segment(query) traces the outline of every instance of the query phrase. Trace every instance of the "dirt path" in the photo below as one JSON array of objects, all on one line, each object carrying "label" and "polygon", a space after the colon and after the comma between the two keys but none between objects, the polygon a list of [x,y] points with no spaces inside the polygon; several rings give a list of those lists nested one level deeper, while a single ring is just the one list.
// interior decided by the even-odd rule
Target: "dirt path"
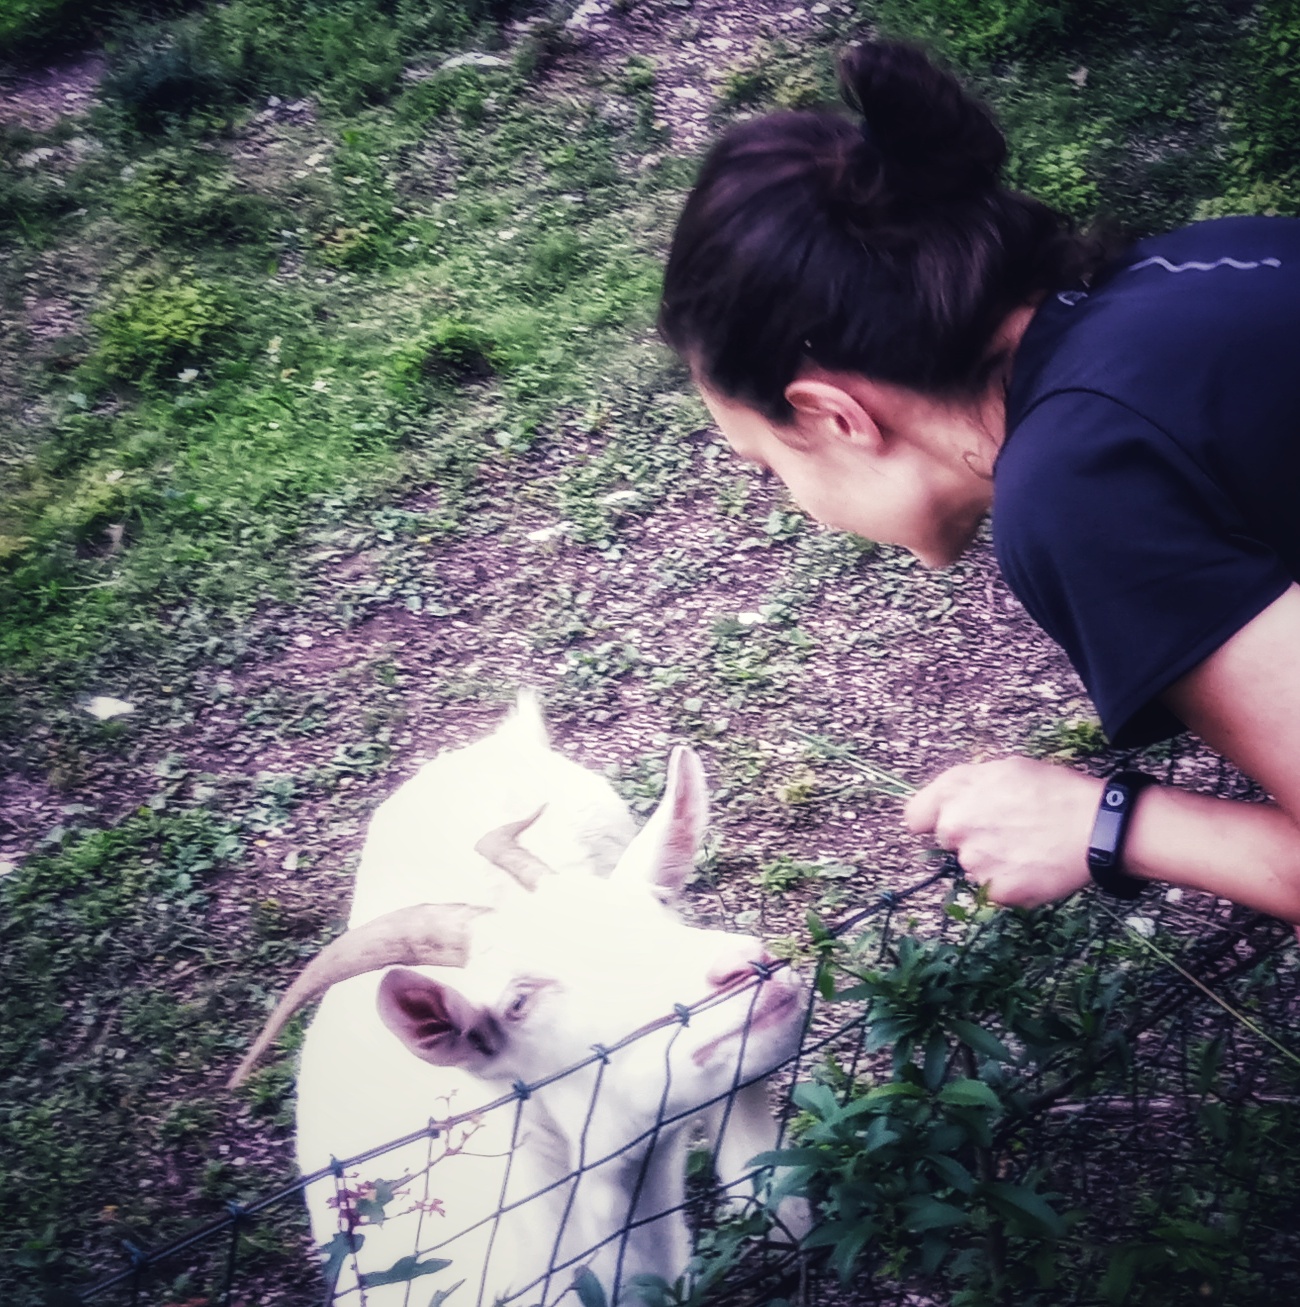
[{"label": "dirt path", "polygon": [[577,47],[577,62],[612,63],[632,55],[653,60],[656,71],[655,99],[659,118],[670,126],[672,147],[681,154],[702,151],[713,134],[708,120],[724,71],[754,53],[760,43],[786,42],[798,45],[830,39],[851,13],[851,7],[839,3],[783,4],[776,0],[644,0],[630,5],[611,0],[583,0],[566,26]]},{"label": "dirt path", "polygon": [[105,71],[105,58],[97,53],[89,53],[67,62],[58,63],[0,82],[0,124],[22,127],[35,131],[47,131],[63,120],[83,114],[93,105],[97,86]]}]

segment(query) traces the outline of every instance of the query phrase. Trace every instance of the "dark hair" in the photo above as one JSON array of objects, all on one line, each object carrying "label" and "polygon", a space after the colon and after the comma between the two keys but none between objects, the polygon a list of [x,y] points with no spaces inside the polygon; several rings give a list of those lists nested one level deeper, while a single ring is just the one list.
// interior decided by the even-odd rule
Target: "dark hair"
[{"label": "dark hair", "polygon": [[712,148],[681,214],[666,268],[659,320],[661,334],[709,387],[782,423],[791,416],[784,392],[804,360],[943,396],[980,392],[997,362],[987,358],[990,341],[1007,314],[1041,290],[1076,284],[1096,261],[1089,244],[1056,211],[999,183],[1006,143],[990,112],[915,47],[875,41],[847,51],[839,64],[841,92],[859,121],[838,110],[781,112],[736,124]]}]

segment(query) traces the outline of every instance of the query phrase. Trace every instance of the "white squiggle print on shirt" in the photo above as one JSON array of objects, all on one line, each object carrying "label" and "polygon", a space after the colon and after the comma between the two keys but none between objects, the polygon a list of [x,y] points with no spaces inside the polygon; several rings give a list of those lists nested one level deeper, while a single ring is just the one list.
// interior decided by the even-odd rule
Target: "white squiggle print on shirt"
[{"label": "white squiggle print on shirt", "polygon": [[1159,266],[1172,273],[1177,273],[1190,270],[1199,271],[1210,271],[1222,266],[1226,266],[1238,270],[1251,270],[1261,267],[1279,268],[1282,262],[1277,258],[1269,257],[1256,261],[1239,261],[1229,257],[1221,258],[1212,263],[1199,262],[1193,261],[1176,265],[1161,256],[1153,256],[1130,267],[1127,271],[1135,272],[1151,266]]}]

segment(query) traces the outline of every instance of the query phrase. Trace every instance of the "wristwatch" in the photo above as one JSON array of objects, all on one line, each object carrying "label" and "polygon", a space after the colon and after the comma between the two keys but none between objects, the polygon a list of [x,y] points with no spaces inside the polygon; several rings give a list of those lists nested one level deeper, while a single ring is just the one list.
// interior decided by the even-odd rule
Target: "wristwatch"
[{"label": "wristwatch", "polygon": [[1137,771],[1122,771],[1108,777],[1105,781],[1087,852],[1087,864],[1092,880],[1104,891],[1122,900],[1135,900],[1141,893],[1147,883],[1124,872],[1121,867],[1121,854],[1138,795],[1147,786],[1155,783],[1155,778]]}]

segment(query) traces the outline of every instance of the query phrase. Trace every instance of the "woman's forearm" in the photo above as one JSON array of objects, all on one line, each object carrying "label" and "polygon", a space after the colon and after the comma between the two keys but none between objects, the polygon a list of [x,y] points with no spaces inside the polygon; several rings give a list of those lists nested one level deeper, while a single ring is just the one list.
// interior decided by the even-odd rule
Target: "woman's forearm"
[{"label": "woman's forearm", "polygon": [[1124,870],[1137,877],[1208,892],[1300,924],[1300,829],[1283,810],[1272,804],[1258,804],[1219,799],[1166,787],[1145,789],[1139,799],[1123,852]]},{"label": "woman's forearm", "polygon": [[[1086,848],[1103,789],[1101,780],[1064,766],[1023,758],[1010,758],[950,768],[910,799],[904,816],[912,831],[932,834],[938,846],[955,852],[972,881],[986,885],[993,901],[1010,906],[1033,907],[1065,897],[1089,884]],[[1279,806],[1219,799],[1155,785],[1141,792],[1121,856],[1122,869],[1138,878],[1202,890],[1300,924],[1300,829]]]}]

